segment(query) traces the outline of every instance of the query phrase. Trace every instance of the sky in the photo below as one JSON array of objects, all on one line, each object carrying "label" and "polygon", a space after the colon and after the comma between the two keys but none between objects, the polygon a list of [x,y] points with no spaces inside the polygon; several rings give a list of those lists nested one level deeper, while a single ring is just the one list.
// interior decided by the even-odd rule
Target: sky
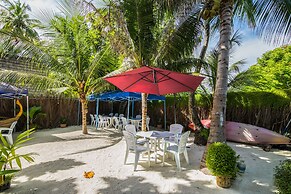
[{"label": "sky", "polygon": [[[267,43],[263,41],[263,39],[259,37],[250,29],[244,24],[237,26],[234,28],[239,29],[241,34],[242,34],[243,38],[241,46],[237,47],[236,48],[230,60],[230,63],[238,61],[244,59],[246,60],[246,63],[242,69],[242,70],[246,70],[249,66],[256,64],[257,58],[259,58],[267,51],[272,50],[276,47],[275,46],[267,44]],[[57,0],[23,0],[21,1],[25,2],[31,6],[32,12],[36,13],[40,10],[42,9],[51,10],[55,10],[58,5]],[[216,37],[214,41],[218,41],[219,37]]]}]

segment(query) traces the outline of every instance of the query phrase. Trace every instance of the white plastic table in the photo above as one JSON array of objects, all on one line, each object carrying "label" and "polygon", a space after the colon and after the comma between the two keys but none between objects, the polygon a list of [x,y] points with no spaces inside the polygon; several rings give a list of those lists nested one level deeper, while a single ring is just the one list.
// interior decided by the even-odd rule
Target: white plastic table
[{"label": "white plastic table", "polygon": [[169,131],[140,131],[136,133],[137,136],[146,138],[151,140],[151,143],[153,139],[154,145],[155,159],[155,163],[157,163],[157,148],[162,149],[158,146],[160,146],[158,142],[161,138],[162,139],[174,136],[174,133],[170,133]]}]

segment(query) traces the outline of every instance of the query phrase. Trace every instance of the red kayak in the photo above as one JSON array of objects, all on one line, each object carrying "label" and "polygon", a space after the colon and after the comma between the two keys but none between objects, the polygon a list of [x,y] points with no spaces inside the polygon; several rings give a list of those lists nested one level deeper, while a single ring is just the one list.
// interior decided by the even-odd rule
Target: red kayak
[{"label": "red kayak", "polygon": [[[229,121],[226,121],[226,127],[225,125],[226,135],[226,139],[229,141],[239,142],[243,143],[252,144],[271,145],[276,144],[290,144],[291,142],[291,141],[288,137],[284,136],[272,131],[265,128],[259,127],[252,125],[248,124]],[[202,124],[207,128],[210,128],[211,120],[201,120]],[[194,125],[189,123],[189,127],[194,130]]]}]

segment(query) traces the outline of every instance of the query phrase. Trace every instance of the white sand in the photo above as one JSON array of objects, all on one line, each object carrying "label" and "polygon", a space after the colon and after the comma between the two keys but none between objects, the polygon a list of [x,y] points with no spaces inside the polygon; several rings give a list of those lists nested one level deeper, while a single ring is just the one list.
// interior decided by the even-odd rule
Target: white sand
[{"label": "white sand", "polygon": [[[188,166],[183,156],[181,163],[183,168],[181,172],[176,171],[175,163],[170,156],[167,160],[167,165],[163,167],[159,161],[155,165],[153,153],[151,160],[151,168],[147,167],[146,158],[141,158],[136,172],[133,171],[133,167],[134,155],[130,153],[127,166],[123,164],[125,149],[125,142],[120,133],[113,129],[96,131],[94,128],[89,129],[91,135],[81,135],[81,126],[72,126],[74,127],[40,130],[33,135],[35,138],[18,151],[22,153],[33,152],[40,154],[35,157],[35,162],[31,164],[23,162],[24,169],[17,174],[13,181],[11,188],[4,193],[19,193],[28,194],[32,193],[55,194],[67,194],[84,193],[88,194],[101,193],[182,193],[207,194],[212,193],[235,194],[239,193],[244,194],[250,194],[261,193],[266,194],[275,192],[275,188],[273,184],[273,169],[282,160],[291,159],[291,152],[278,150],[273,149],[271,152],[265,152],[259,147],[233,143],[229,143],[241,157],[245,161],[247,168],[244,174],[238,176],[230,189],[223,189],[216,186],[215,177],[203,174],[199,169],[199,164],[204,148],[190,143],[190,148],[188,152],[191,164]],[[91,179],[87,179],[83,177],[83,171],[95,171],[95,176]]]}]

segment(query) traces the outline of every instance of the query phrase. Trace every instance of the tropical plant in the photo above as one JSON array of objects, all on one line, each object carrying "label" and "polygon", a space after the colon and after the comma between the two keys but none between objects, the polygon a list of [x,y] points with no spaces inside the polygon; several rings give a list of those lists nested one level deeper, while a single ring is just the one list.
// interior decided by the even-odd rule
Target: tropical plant
[{"label": "tropical plant", "polygon": [[108,42],[108,37],[101,19],[103,16],[99,14],[93,14],[79,1],[71,1],[66,0],[59,2],[60,13],[51,15],[45,12],[43,14],[43,20],[45,41],[37,44],[33,44],[26,42],[18,46],[23,49],[22,56],[28,58],[34,62],[29,64],[42,73],[34,74],[25,74],[13,71],[0,72],[0,77],[8,83],[15,82],[24,83],[36,91],[44,91],[48,89],[63,88],[66,93],[79,98],[82,106],[82,130],[84,134],[88,133],[86,121],[87,107],[88,102],[86,97],[90,92],[104,90],[104,82],[102,77],[110,72],[119,66],[119,60],[112,52],[111,48]]},{"label": "tropical plant", "polygon": [[30,39],[28,40],[38,39],[38,34],[37,32],[34,28],[39,25],[39,21],[35,19],[31,19],[28,13],[27,12],[32,10],[28,4],[24,3],[23,3],[19,0],[15,1],[7,0],[3,0],[2,3],[4,4],[0,4],[0,22],[2,25],[1,31],[5,31],[10,33],[12,37],[16,37],[25,38]]},{"label": "tropical plant", "polygon": [[[41,109],[41,106],[32,106],[34,107],[30,107],[29,110],[29,122],[31,127],[36,128],[37,126],[38,125],[34,122],[39,118],[47,116],[46,115],[46,113],[43,113]],[[27,115],[27,112],[23,112],[23,114],[26,118]]]},{"label": "tropical plant", "polygon": [[291,46],[282,46],[284,47],[277,48],[271,51],[266,52],[262,57],[258,59],[257,64],[253,65],[246,71],[238,75],[234,81],[232,85],[232,89],[243,91],[269,91],[278,92],[290,89],[291,83],[291,56],[290,58],[291,50]]},{"label": "tropical plant", "polygon": [[[219,15],[220,25],[219,56],[218,63],[216,84],[213,101],[213,106],[211,116],[211,122],[210,135],[208,140],[208,144],[215,142],[224,142],[225,140],[224,128],[225,124],[226,106],[226,99],[228,84],[228,72],[229,62],[230,40],[232,29],[231,25],[233,16],[233,10],[238,9],[241,14],[240,16],[243,20],[244,17],[255,13],[256,15],[255,19],[259,18],[261,29],[265,29],[266,26],[277,27],[272,30],[271,36],[278,40],[276,35],[280,34],[284,37],[290,37],[291,30],[290,25],[290,14],[291,10],[290,1],[286,0],[278,1],[273,0],[271,1],[262,1],[258,0],[254,1],[254,6],[248,6],[252,5],[253,1],[237,1],[239,6],[234,6],[234,0],[220,0],[222,1],[207,0],[205,8],[208,12],[205,12],[205,17],[211,17],[216,14]],[[207,146],[202,159],[201,166],[202,168],[206,165],[204,163],[208,148]]]},{"label": "tropical plant", "polygon": [[[173,10],[177,10],[182,1],[172,2],[167,1],[145,0],[134,1],[130,0],[126,0],[124,1],[114,1],[110,4],[111,12],[116,21],[112,29],[118,30],[114,32],[115,35],[114,44],[118,46],[119,50],[131,60],[135,67],[148,66],[157,66],[162,68],[166,68],[170,70],[178,70],[190,68],[192,65],[191,61],[185,62],[186,58],[190,56],[193,50],[193,46],[199,42],[199,37],[201,25],[197,19],[199,13],[197,10],[193,10],[186,18],[178,22],[173,15]],[[146,130],[147,95],[142,93],[142,130]]]},{"label": "tropical plant", "polygon": [[60,120],[60,124],[67,124],[67,118],[65,117],[61,117]]},{"label": "tropical plant", "polygon": [[274,171],[274,179],[275,185],[277,188],[280,194],[287,194],[291,193],[291,185],[289,184],[291,180],[291,160],[289,159],[287,160],[282,161],[279,165],[275,167]]},{"label": "tropical plant", "polygon": [[[4,137],[0,134],[1,143],[0,146],[0,176],[1,178],[0,185],[6,184],[8,180],[7,177],[12,178],[13,174],[21,170],[22,168],[22,164],[21,159],[23,159],[30,163],[34,161],[32,155],[35,155],[35,153],[19,154],[17,154],[18,149],[20,149],[24,143],[32,139],[31,137],[28,137],[34,133],[34,129],[30,129],[18,135],[16,139],[12,145],[9,144]],[[17,165],[19,169],[15,169],[14,166]]]}]

